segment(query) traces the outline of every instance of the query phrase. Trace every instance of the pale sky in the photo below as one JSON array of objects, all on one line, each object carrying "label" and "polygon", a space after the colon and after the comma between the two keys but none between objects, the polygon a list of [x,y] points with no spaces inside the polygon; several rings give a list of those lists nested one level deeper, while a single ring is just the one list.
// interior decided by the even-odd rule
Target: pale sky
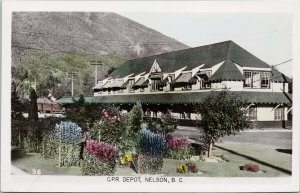
[{"label": "pale sky", "polygon": [[[198,13],[194,12],[184,13],[175,13],[133,12],[123,12],[119,14],[158,31],[183,43],[189,46],[195,47],[220,42],[228,40],[232,40],[262,60],[271,65],[277,64],[293,58],[292,55],[293,30],[292,15],[285,13]],[[290,62],[277,66],[277,68],[288,76],[292,78],[292,62]]]}]

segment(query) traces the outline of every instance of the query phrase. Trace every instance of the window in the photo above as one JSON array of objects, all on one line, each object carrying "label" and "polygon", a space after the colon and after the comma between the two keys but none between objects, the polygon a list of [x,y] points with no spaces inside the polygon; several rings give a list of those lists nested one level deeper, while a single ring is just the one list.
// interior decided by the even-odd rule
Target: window
[{"label": "window", "polygon": [[247,88],[270,88],[269,85],[270,76],[270,72],[251,71],[244,71],[244,75],[246,79],[245,79],[244,83],[244,87]]},{"label": "window", "polygon": [[245,71],[244,74],[245,78],[246,78],[244,83],[244,87],[249,88],[253,87],[252,86],[252,72],[250,71]]},{"label": "window", "polygon": [[210,89],[211,87],[211,83],[207,80],[209,79],[207,75],[205,74],[206,75],[201,74],[203,75],[199,75],[200,81],[200,89]]},{"label": "window", "polygon": [[270,73],[268,72],[262,72],[261,81],[261,87],[264,88],[269,88]]},{"label": "window", "polygon": [[282,109],[281,108],[277,108],[278,109],[275,109],[274,114],[274,118],[277,122],[278,121],[282,120]]},{"label": "window", "polygon": [[253,121],[257,120],[257,108],[252,106],[248,108],[247,115],[250,120]]},{"label": "window", "polygon": [[185,113],[186,119],[191,119],[191,113]]},{"label": "window", "polygon": [[[170,91],[174,91],[174,86],[175,85],[171,84],[170,85]],[[173,76],[169,76],[169,83],[171,83],[173,80]]]},{"label": "window", "polygon": [[210,83],[207,81],[203,79],[201,79],[200,82],[200,89],[207,89],[211,88],[211,83]]},{"label": "window", "polygon": [[188,85],[183,86],[182,90],[191,90],[192,89],[192,85],[190,84],[186,84]]},{"label": "window", "polygon": [[151,87],[151,91],[162,91],[163,89],[161,85],[158,84],[162,81],[159,79],[152,79]]},{"label": "window", "polygon": [[109,94],[111,94],[111,90],[109,88],[108,93]]},{"label": "window", "polygon": [[185,119],[186,117],[184,112],[180,113],[180,119]]},{"label": "window", "polygon": [[153,117],[156,118],[157,118],[157,112],[155,110],[153,113]]},{"label": "window", "polygon": [[252,88],[260,88],[261,84],[260,86],[261,82],[261,77],[260,72],[254,71],[252,73]]},{"label": "window", "polygon": [[134,92],[134,91],[133,87],[132,87],[134,83],[134,79],[130,80],[129,79],[128,88],[128,92]]},{"label": "window", "polygon": [[151,112],[148,110],[144,112],[144,116],[151,116]]}]

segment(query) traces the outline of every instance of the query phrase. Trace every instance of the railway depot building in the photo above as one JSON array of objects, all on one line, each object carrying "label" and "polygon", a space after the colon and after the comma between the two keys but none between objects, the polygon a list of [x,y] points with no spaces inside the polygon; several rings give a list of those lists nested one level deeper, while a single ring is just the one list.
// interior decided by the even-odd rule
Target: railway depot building
[{"label": "railway depot building", "polygon": [[[193,109],[196,104],[200,104],[203,100],[212,91],[219,91],[226,89],[247,101],[247,114],[253,122],[254,126],[259,128],[284,127],[291,124],[292,95],[288,92],[289,85],[291,80],[283,74],[231,41],[228,41],[219,43],[187,49],[155,55],[147,57],[130,60],[121,65],[106,78],[98,82],[93,89],[94,93],[94,97],[86,97],[86,101],[93,103],[108,103],[118,105],[123,109],[127,109],[137,102],[141,102],[145,116],[158,118],[169,109],[178,120],[180,125],[192,125],[193,121],[198,115]],[[70,98],[62,98],[60,102],[66,104],[72,101]]]}]

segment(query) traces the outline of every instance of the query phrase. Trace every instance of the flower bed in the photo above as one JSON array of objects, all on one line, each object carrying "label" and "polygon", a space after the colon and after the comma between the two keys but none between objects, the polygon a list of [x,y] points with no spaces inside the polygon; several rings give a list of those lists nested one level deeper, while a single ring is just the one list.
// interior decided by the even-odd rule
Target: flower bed
[{"label": "flower bed", "polygon": [[113,146],[109,144],[104,142],[100,142],[93,140],[88,140],[84,149],[84,159],[82,162],[82,174],[85,175],[113,175],[115,171],[116,167],[115,156],[116,156],[116,152]]},{"label": "flower bed", "polygon": [[169,136],[167,140],[168,151],[167,152],[167,157],[173,159],[178,159],[182,160],[189,159],[192,155],[193,151],[191,146],[188,142],[187,138],[179,137],[175,137]]}]

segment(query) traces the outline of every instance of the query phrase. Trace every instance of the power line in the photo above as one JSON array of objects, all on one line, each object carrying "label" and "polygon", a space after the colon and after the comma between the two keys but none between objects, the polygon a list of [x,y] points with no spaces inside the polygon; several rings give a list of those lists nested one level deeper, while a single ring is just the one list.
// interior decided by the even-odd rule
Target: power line
[{"label": "power line", "polygon": [[293,60],[294,59],[291,59],[287,60],[278,64],[272,65],[272,67],[275,67],[279,65],[287,63]]}]

